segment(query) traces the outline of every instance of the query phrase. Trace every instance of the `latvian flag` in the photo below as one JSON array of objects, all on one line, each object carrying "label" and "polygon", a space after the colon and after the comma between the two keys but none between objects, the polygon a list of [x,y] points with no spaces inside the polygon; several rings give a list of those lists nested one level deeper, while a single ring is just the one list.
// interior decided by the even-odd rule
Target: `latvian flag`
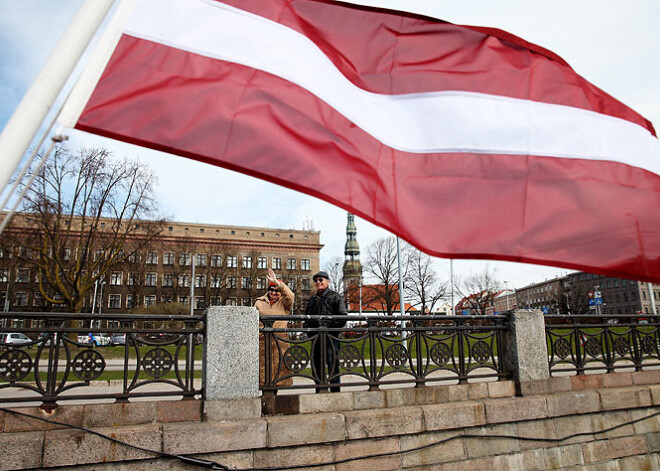
[{"label": "latvian flag", "polygon": [[428,253],[441,257],[495,259],[559,266],[624,277],[660,282],[660,146],[649,121],[577,75],[564,60],[551,52],[500,30],[456,25],[424,17],[321,0],[124,0],[105,34],[99,51],[77,88],[62,121],[78,129],[205,162],[247,174],[326,200],[389,230]]}]

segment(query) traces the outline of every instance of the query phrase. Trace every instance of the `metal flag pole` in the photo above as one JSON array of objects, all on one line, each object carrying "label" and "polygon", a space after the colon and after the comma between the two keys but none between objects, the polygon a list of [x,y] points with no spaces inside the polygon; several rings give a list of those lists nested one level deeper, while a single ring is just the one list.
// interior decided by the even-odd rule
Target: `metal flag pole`
[{"label": "metal flag pole", "polygon": [[656,307],[652,283],[648,282],[647,283],[648,292],[651,306],[651,312],[653,315],[657,315]]},{"label": "metal flag pole", "polygon": [[398,235],[396,239],[397,243],[397,257],[399,277],[399,295],[400,313],[403,317],[405,314],[403,286],[402,271],[401,259],[400,240]]},{"label": "metal flag pole", "polygon": [[86,0],[58,43],[43,69],[30,87],[0,135],[0,188],[4,189],[26,152],[38,130],[57,98],[81,56],[110,9],[114,0]]},{"label": "metal flag pole", "polygon": [[195,257],[192,253],[191,256],[191,271],[190,294],[190,316],[194,315],[194,296],[195,274]]},{"label": "metal flag pole", "polygon": [[450,288],[451,296],[450,300],[451,304],[451,309],[452,315],[455,315],[454,296],[454,287],[453,266],[453,259],[450,259]]}]

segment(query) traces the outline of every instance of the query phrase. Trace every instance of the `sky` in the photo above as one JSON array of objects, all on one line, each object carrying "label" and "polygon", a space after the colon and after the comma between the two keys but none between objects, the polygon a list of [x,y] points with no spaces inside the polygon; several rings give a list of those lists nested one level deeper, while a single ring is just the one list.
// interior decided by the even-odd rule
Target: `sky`
[{"label": "sky", "polygon": [[[582,76],[660,126],[660,29],[656,26],[660,13],[660,2],[656,0],[635,0],[628,2],[617,0],[556,0],[552,2],[516,0],[404,0],[354,0],[358,3],[395,9],[404,4],[407,10],[460,24],[494,27],[510,32],[559,54]],[[321,230],[321,265],[334,257],[342,257],[345,240],[346,212],[320,200],[240,174],[179,157],[144,149],[72,130],[69,134],[72,145],[108,146],[116,155],[141,159],[156,171],[159,181],[157,193],[164,215],[178,221],[217,224],[302,229],[307,220],[312,222],[314,230]],[[0,129],[4,126],[43,65],[60,37],[84,0],[0,0],[0,111]],[[517,288],[568,273],[566,269],[515,263],[478,260],[454,260],[453,265],[454,276],[458,279],[489,269],[507,288]],[[363,252],[371,242],[391,234],[357,217],[358,241]],[[438,276],[449,280],[450,264],[448,260],[436,259]]]}]

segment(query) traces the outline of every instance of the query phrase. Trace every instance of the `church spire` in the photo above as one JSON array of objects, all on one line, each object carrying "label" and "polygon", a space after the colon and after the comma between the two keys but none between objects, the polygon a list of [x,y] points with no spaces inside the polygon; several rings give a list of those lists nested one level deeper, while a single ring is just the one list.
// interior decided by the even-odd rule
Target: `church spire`
[{"label": "church spire", "polygon": [[360,255],[359,246],[357,240],[357,230],[356,228],[353,214],[349,213],[347,215],[346,237],[345,252],[345,260],[343,268],[343,274],[345,287],[352,284],[356,285],[360,284],[360,280],[362,275],[362,268],[359,255]]}]

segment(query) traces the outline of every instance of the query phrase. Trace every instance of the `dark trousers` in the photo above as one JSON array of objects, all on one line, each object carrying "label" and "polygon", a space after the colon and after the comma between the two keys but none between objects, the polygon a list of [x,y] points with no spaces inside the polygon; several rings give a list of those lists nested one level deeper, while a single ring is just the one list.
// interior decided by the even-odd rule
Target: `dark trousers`
[{"label": "dark trousers", "polygon": [[[324,379],[331,384],[336,384],[337,386],[330,386],[330,392],[340,392],[340,380],[339,376],[332,377],[339,373],[339,365],[337,355],[339,348],[339,341],[327,335],[319,333],[315,343],[312,349],[312,359],[317,378],[317,384]],[[322,389],[317,387],[315,391],[320,392]]]}]

